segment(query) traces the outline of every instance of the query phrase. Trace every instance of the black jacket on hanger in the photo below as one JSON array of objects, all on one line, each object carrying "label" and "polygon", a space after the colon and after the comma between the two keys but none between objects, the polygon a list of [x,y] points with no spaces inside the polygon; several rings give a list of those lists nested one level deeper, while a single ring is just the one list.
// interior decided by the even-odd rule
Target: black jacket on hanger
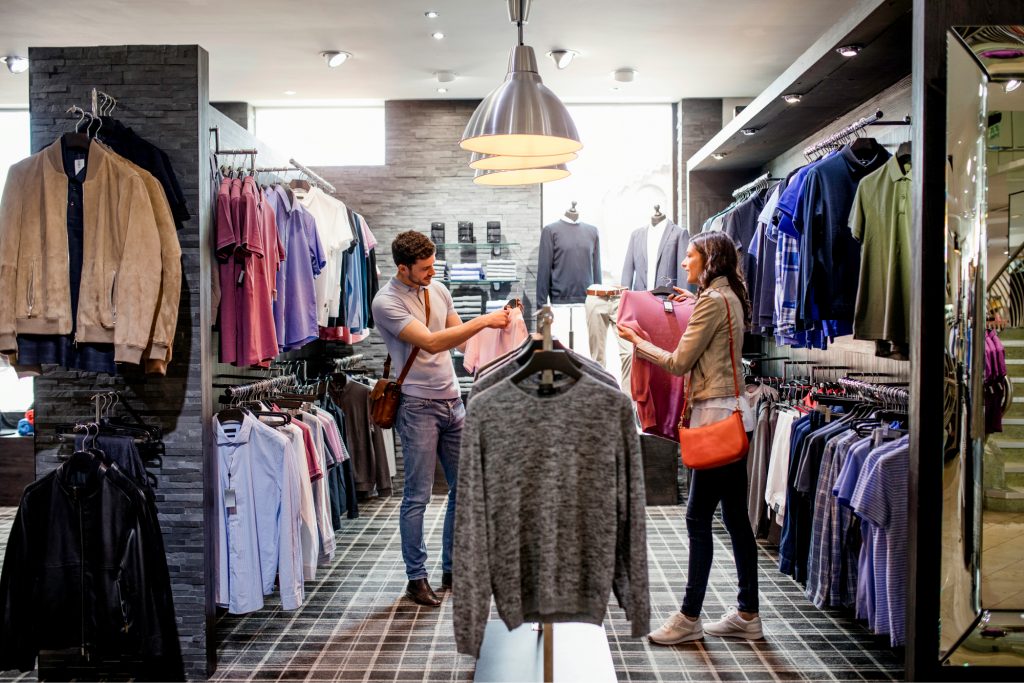
[{"label": "black jacket on hanger", "polygon": [[183,670],[164,547],[154,509],[142,492],[115,464],[91,463],[83,474],[68,462],[26,488],[9,539],[0,580],[0,670],[32,671],[40,650],[74,650],[91,661],[141,658],[148,671],[138,673],[141,678],[157,676],[164,680],[183,680]]}]

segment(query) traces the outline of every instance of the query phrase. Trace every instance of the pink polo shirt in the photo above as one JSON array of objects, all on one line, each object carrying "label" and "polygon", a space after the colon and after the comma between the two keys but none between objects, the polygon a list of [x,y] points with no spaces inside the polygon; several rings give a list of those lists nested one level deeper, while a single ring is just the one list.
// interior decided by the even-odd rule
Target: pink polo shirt
[{"label": "pink polo shirt", "polygon": [[221,184],[216,201],[215,228],[216,245],[215,251],[221,288],[221,299],[218,314],[220,341],[220,361],[224,363],[234,363],[237,356],[237,311],[236,282],[238,274],[235,252],[241,242],[236,222],[236,212],[232,211],[231,196],[233,179],[225,178]]},{"label": "pink polo shirt", "polygon": [[467,343],[463,365],[467,371],[472,372],[511,351],[521,345],[528,336],[528,330],[524,321],[522,311],[517,308],[512,310],[508,327],[504,329],[486,328],[471,338]]},{"label": "pink polo shirt", "polygon": [[[685,377],[673,375],[636,353],[634,349],[631,383],[631,393],[636,404],[642,430],[647,433],[678,441],[678,423],[685,396]],[[696,303],[691,299],[681,302],[669,302],[671,313],[665,309],[666,301],[646,291],[624,291],[621,297],[617,323],[634,330],[643,338],[668,351],[675,350],[693,312]]]}]

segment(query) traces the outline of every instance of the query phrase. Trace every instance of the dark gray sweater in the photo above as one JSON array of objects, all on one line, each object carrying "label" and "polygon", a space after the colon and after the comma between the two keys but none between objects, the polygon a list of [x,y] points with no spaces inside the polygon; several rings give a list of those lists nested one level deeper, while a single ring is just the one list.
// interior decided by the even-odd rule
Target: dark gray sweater
[{"label": "dark gray sweater", "polygon": [[645,518],[645,496],[640,445],[628,396],[585,374],[557,396],[542,397],[505,379],[472,399],[462,439],[454,543],[454,626],[458,651],[478,657],[493,594],[499,615],[510,630],[528,621],[602,623],[612,588],[631,622],[633,636],[640,637],[650,629]]}]

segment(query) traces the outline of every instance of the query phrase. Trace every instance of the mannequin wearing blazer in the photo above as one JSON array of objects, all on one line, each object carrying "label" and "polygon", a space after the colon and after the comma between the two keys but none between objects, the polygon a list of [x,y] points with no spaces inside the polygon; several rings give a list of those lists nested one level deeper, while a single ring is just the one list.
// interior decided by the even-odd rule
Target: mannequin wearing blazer
[{"label": "mannequin wearing blazer", "polygon": [[664,232],[656,252],[656,282],[647,282],[649,260],[652,256],[648,252],[648,233],[653,227],[648,225],[635,230],[630,237],[620,284],[634,291],[650,290],[664,285],[685,287],[687,278],[681,264],[685,257],[689,239],[686,232],[666,218]]}]

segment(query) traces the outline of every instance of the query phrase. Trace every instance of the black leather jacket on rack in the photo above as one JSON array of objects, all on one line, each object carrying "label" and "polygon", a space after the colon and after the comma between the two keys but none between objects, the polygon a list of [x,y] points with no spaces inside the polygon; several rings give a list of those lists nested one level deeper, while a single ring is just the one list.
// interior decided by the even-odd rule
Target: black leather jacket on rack
[{"label": "black leather jacket on rack", "polygon": [[26,488],[8,543],[0,584],[0,670],[15,669],[31,671],[40,650],[75,650],[88,661],[133,657],[159,669],[165,680],[182,680],[182,665],[164,548],[154,508],[138,485],[129,479],[116,465],[97,462],[72,465],[71,461]]}]

